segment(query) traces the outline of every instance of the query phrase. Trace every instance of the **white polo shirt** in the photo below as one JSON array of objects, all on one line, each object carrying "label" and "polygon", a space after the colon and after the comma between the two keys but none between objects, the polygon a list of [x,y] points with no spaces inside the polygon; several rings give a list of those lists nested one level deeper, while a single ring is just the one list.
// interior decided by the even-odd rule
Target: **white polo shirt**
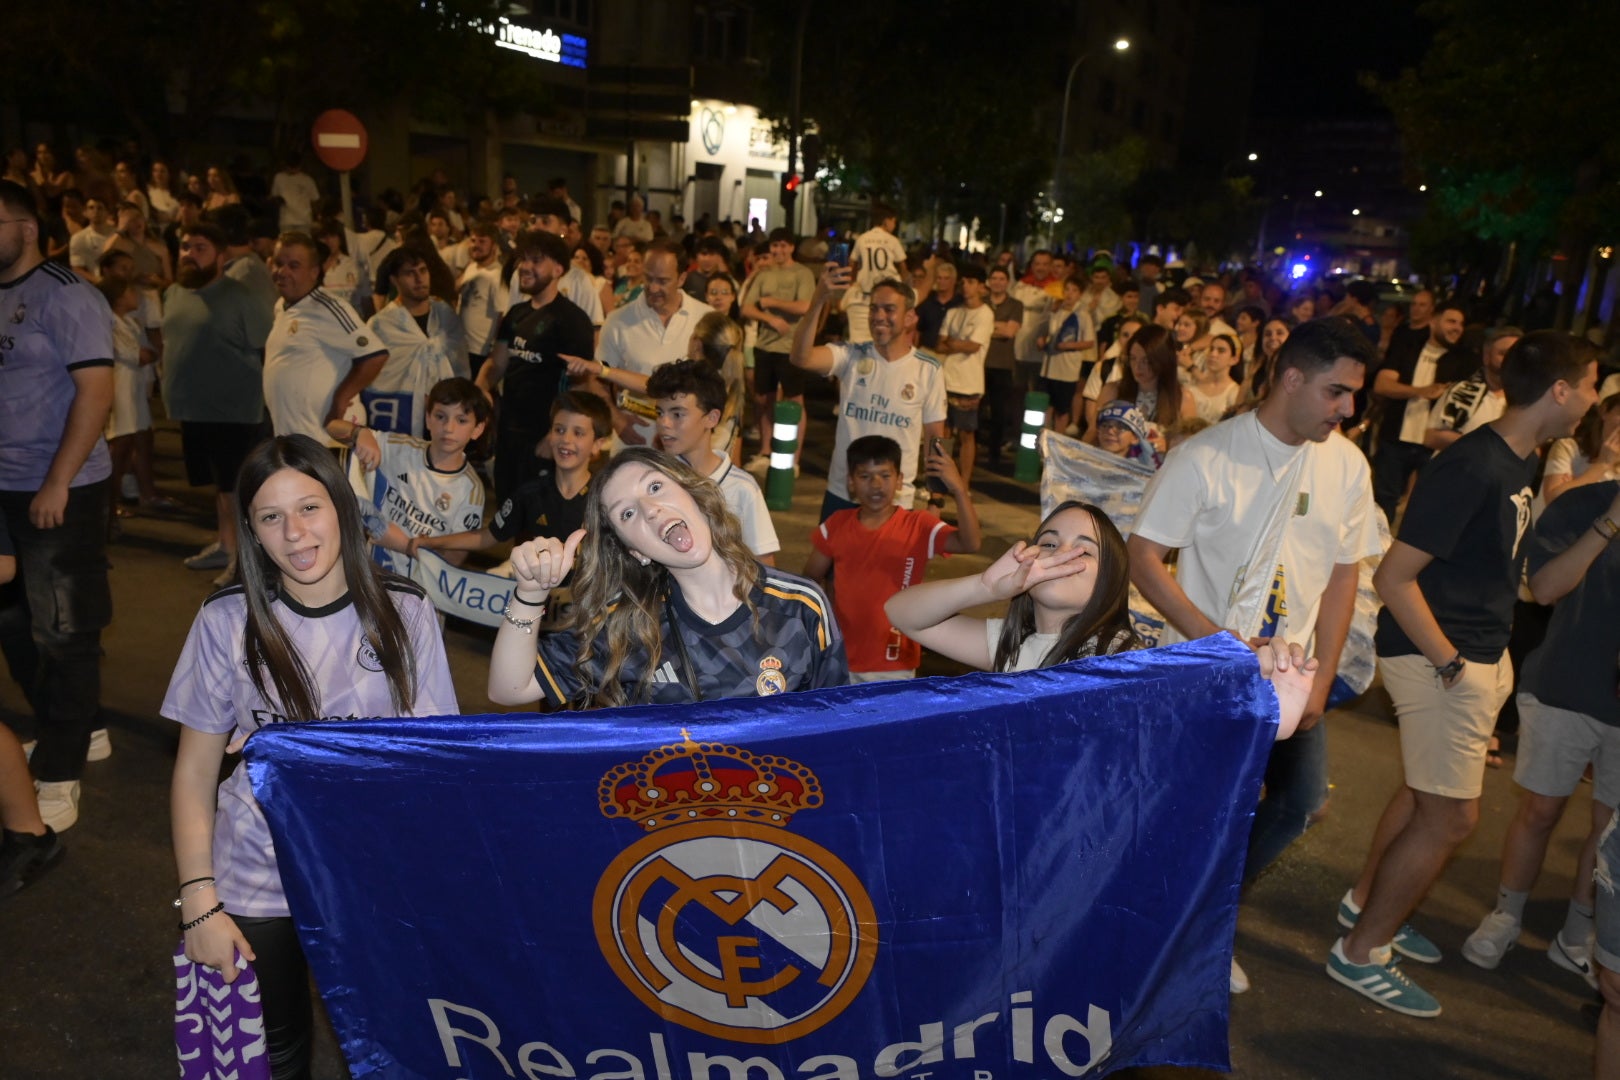
[{"label": "white polo shirt", "polygon": [[[649,375],[659,366],[685,357],[698,322],[713,311],[707,304],[678,289],[682,306],[666,322],[642,297],[611,312],[603,326],[596,357],[603,365]],[[655,445],[656,409],[645,397],[620,393],[620,406],[634,417],[636,430],[645,445]]]},{"label": "white polo shirt", "polygon": [[355,364],[386,351],[351,305],[318,287],[290,306],[283,299],[276,304],[273,325],[265,346],[264,393],[276,435],[305,434],[330,447],[339,445],[325,431],[324,422],[338,385]]},{"label": "white polo shirt", "polygon": [[746,471],[733,465],[729,459],[722,458],[721,464],[707,478],[719,487],[726,506],[737,519],[741,528],[743,542],[755,556],[762,556],[773,554],[780,550],[780,543],[762,493],[756,480]]},{"label": "white polo shirt", "polygon": [[1301,475],[1295,515],[1289,523],[1280,554],[1286,614],[1283,637],[1312,651],[1320,598],[1336,565],[1354,563],[1381,552],[1366,458],[1354,444],[1335,432],[1324,443],[1291,447],[1269,434],[1252,411],[1208,428],[1171,451],[1146,491],[1133,533],[1181,552],[1176,578],[1192,604],[1218,625],[1224,618],[1233,581],[1249,559],[1266,522],[1277,485],[1286,477],[1297,453],[1310,454]]}]

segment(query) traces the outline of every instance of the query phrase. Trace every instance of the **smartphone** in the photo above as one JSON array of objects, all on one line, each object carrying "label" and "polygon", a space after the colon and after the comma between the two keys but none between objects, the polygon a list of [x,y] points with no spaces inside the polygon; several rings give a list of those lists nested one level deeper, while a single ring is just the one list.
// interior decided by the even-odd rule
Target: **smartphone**
[{"label": "smartphone", "polygon": [[[929,440],[929,455],[939,451],[948,457],[954,458],[955,446],[955,439],[947,437],[935,437]],[[929,491],[938,494],[943,495],[948,493],[948,489],[942,480],[932,475],[926,475],[926,485]],[[924,465],[926,469],[926,459]]]},{"label": "smartphone", "polygon": [[851,245],[846,241],[841,241],[830,244],[826,260],[829,265],[848,266],[851,253]]}]

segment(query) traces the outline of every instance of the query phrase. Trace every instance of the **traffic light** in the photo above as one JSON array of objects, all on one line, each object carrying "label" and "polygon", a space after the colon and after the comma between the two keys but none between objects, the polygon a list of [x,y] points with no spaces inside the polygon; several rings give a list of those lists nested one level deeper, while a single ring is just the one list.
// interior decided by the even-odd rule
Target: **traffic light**
[{"label": "traffic light", "polygon": [[784,174],[780,181],[780,204],[785,208],[791,208],[795,202],[797,193],[802,181],[801,176],[794,174]]}]

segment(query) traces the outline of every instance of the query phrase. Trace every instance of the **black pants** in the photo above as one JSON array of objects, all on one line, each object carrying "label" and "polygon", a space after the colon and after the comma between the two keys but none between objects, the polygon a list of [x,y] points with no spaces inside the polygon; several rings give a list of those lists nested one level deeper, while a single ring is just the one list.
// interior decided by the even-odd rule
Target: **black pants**
[{"label": "black pants", "polygon": [[313,1006],[307,964],[290,917],[249,918],[233,917],[255,955],[253,967],[259,981],[269,1063],[272,1080],[308,1080],[311,1076],[313,1026]]},{"label": "black pants", "polygon": [[[1420,444],[1400,442],[1382,442],[1376,447],[1372,460],[1374,502],[1383,509],[1393,528],[1397,508],[1409,478],[1433,457],[1433,451]],[[1399,416],[1386,414],[1385,423],[1399,423]]]},{"label": "black pants", "polygon": [[16,586],[7,590],[5,606],[0,612],[0,639],[12,676],[24,688],[36,714],[38,746],[31,763],[35,778],[43,782],[73,781],[81,777],[92,731],[99,723],[101,631],[111,620],[111,600],[105,546],[108,517],[108,485],[105,481],[70,489],[62,526],[39,530],[28,519],[34,492],[0,492],[0,508],[17,553],[18,575]]},{"label": "black pants", "polygon": [[547,429],[521,427],[504,424],[497,429],[495,457],[492,473],[497,507],[510,496],[517,486],[537,475],[539,466],[535,454],[536,445],[547,434]]},{"label": "black pants", "polygon": [[1021,399],[1015,387],[1014,371],[1006,369],[985,369],[985,396],[986,412],[985,435],[982,445],[990,460],[999,460],[1010,427],[1015,438],[1021,430]]}]

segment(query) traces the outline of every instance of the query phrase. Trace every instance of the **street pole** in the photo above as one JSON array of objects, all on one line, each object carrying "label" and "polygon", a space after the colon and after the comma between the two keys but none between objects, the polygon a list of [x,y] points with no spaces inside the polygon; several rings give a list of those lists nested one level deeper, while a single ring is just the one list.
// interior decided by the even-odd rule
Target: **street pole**
[{"label": "street pole", "polygon": [[[1059,206],[1060,190],[1059,186],[1066,149],[1067,126],[1073,82],[1080,67],[1088,57],[1089,53],[1082,53],[1071,65],[1066,79],[1052,179],[1051,197],[1054,207]],[[1129,40],[1123,37],[1115,40],[1113,47],[1116,52],[1126,52],[1130,46]],[[1056,234],[1054,221],[1052,235],[1054,242]]]},{"label": "street pole", "polygon": [[[803,119],[802,110],[802,83],[803,53],[811,0],[801,0],[796,32],[792,74],[792,85],[789,152],[788,156],[787,175],[790,180],[797,174],[799,157],[799,142]],[[798,225],[797,208],[798,191],[787,188],[782,199],[787,227],[797,232]]]}]

